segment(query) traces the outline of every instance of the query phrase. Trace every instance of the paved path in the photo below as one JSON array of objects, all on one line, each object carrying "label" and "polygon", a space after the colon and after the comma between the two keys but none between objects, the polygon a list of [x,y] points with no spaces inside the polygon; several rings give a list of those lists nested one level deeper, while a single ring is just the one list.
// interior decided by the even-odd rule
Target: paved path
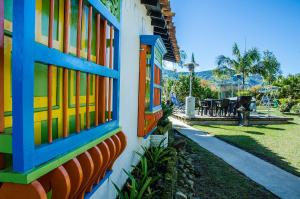
[{"label": "paved path", "polygon": [[182,134],[188,137],[193,140],[201,146],[217,156],[242,173],[254,181],[260,184],[273,193],[281,198],[292,199],[300,199],[300,178],[289,173],[251,154],[218,139],[211,135],[202,132],[178,120],[172,119],[173,124],[174,128]]}]

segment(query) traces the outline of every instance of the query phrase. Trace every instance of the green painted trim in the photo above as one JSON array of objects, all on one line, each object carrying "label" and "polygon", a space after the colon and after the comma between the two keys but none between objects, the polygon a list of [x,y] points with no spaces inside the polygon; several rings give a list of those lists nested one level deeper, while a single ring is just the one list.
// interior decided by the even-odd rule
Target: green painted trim
[{"label": "green painted trim", "polygon": [[4,133],[0,134],[0,151],[1,153],[5,153],[12,154],[12,134],[7,133]]},{"label": "green painted trim", "polygon": [[[61,68],[54,66],[57,68],[57,72],[56,77],[57,77],[56,84],[56,104],[53,104],[52,109],[55,110],[60,109],[60,105],[59,107],[60,101],[60,81],[62,78],[61,76],[62,72],[62,68]],[[39,89],[41,89],[45,92],[46,90],[46,92],[45,94],[41,96],[37,95],[36,91],[37,92],[36,88],[34,88],[34,96],[37,97],[47,97],[47,90],[42,88],[45,88],[45,85],[41,85],[44,83],[36,83],[37,79],[35,78],[37,77],[35,73],[34,81],[35,81],[35,85],[37,84],[39,85]],[[42,80],[43,82],[45,78],[47,81],[48,72],[48,65],[42,63],[36,62],[35,65],[35,71],[37,68],[42,69],[44,66],[44,72],[46,75],[44,79]],[[48,107],[37,107],[39,108],[34,108],[34,112],[38,112],[47,111],[48,109]],[[46,84],[46,87],[48,86],[48,82],[46,81],[44,84]],[[34,72],[36,73],[37,71]]]},{"label": "green painted trim", "polygon": [[[68,108],[75,108],[76,106],[76,104],[73,104],[71,98],[75,96],[76,96],[76,72],[74,75],[74,84],[73,88],[71,88],[71,70],[69,70],[68,76],[69,74],[68,83]],[[83,78],[81,75],[80,79],[80,96],[86,97],[86,90],[84,91],[81,90],[86,87],[86,76],[84,79],[85,81],[83,81],[85,83],[82,83]],[[94,93],[94,85],[93,83],[94,79],[94,75],[91,75],[90,78],[90,98]],[[86,103],[82,103],[81,105],[80,103],[80,107],[86,107]],[[92,106],[95,106],[95,103],[91,103],[88,105]],[[71,96],[71,89],[74,89],[73,90],[73,96]],[[82,72],[79,74],[85,74],[85,75],[87,74]],[[81,87],[83,87],[82,89]]]},{"label": "green painted trim", "polygon": [[9,30],[4,30],[4,35],[10,37],[12,37],[12,32],[8,31]]},{"label": "green painted trim", "polygon": [[150,112],[152,111],[145,111],[145,114],[153,114],[158,112],[162,110],[163,109],[159,109],[157,110]]},{"label": "green painted trim", "polygon": [[101,142],[115,134],[121,131],[121,128],[117,128],[116,130],[112,131],[101,137],[77,149],[71,152],[46,163],[24,174],[12,172],[10,169],[2,170],[0,173],[0,182],[8,182],[22,184],[28,184],[39,178],[44,175],[75,157],[81,154],[100,143]]},{"label": "green painted trim", "polygon": [[[67,107],[69,108],[74,108],[77,106],[73,104],[72,104]],[[86,107],[86,104],[84,103],[79,105],[81,106],[79,107]],[[95,103],[90,103],[89,106],[95,106]]]},{"label": "green painted trim", "polygon": [[5,10],[4,14],[4,18],[9,21],[11,22],[13,17],[13,1],[9,0],[10,1],[4,1],[4,10]]},{"label": "green painted trim", "polygon": [[[49,109],[46,107],[42,107],[40,108],[34,108],[34,112],[36,113],[37,112],[41,112],[46,111]],[[5,111],[4,116],[12,116],[12,111],[8,111],[10,112],[6,112]],[[54,106],[52,106],[52,110],[56,110],[60,109],[60,106],[58,105]],[[93,103],[92,105],[94,105]]]},{"label": "green painted trim", "polygon": [[[35,113],[38,112],[48,111],[48,108],[46,107],[43,107],[39,108],[34,108],[34,111]],[[52,106],[52,110],[56,110],[60,109],[60,106],[58,105],[54,106]]]}]

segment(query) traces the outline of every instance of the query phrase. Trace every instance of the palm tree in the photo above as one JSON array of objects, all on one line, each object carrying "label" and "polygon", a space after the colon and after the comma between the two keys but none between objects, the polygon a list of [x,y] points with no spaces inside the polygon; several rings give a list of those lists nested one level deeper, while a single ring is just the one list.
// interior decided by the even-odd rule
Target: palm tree
[{"label": "palm tree", "polygon": [[218,64],[217,71],[218,69],[222,69],[225,67],[229,67],[227,68],[232,69],[237,73],[235,74],[240,74],[242,75],[243,87],[244,90],[245,86],[245,79],[250,75],[248,74],[253,74],[257,73],[257,70],[260,59],[260,55],[259,51],[255,48],[250,49],[246,51],[242,54],[237,44],[235,42],[232,49],[232,53],[234,57],[232,59],[223,55],[221,55],[217,57],[217,66]]}]

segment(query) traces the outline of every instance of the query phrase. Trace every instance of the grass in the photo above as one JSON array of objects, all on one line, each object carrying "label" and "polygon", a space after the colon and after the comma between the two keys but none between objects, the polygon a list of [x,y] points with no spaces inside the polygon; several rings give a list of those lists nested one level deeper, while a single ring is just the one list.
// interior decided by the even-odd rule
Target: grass
[{"label": "grass", "polygon": [[281,113],[277,110],[273,109],[271,115],[294,117],[294,121],[290,124],[272,125],[260,125],[245,127],[235,126],[215,125],[203,126],[195,125],[194,127],[198,129],[209,133],[214,135],[219,138],[229,143],[247,151],[285,170],[300,177],[300,117],[296,115],[285,115]]},{"label": "grass", "polygon": [[199,198],[207,199],[216,198],[221,199],[244,198],[258,198],[256,199],[278,198],[261,186],[251,180],[233,168],[222,160],[211,153],[204,149],[194,142],[185,137],[187,144],[187,151],[197,154],[197,158],[193,160],[193,164],[197,167],[196,171],[199,176],[195,182],[195,190],[199,196]]}]

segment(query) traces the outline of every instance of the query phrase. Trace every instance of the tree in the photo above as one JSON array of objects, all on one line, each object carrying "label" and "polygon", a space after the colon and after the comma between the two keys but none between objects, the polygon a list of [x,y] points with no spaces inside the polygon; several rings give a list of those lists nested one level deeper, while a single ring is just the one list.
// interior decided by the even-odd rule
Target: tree
[{"label": "tree", "polygon": [[[203,83],[199,77],[196,77],[193,73],[193,77],[192,79],[193,83],[192,91],[193,95],[199,99],[213,98],[217,98],[218,94],[215,90],[212,90],[212,88],[208,86],[202,86],[202,82]],[[185,97],[189,95],[189,76],[184,75],[180,75],[178,80],[174,80],[174,82],[170,83],[170,85],[172,84],[174,91],[179,101],[183,102],[185,101]]]},{"label": "tree", "polygon": [[[213,70],[213,74],[216,80],[217,80],[217,84],[219,88],[220,96],[221,98],[224,97],[224,94],[228,93],[228,89],[227,88],[230,83],[231,91],[231,95],[233,95],[233,85],[230,81],[232,77],[235,73],[234,70],[231,69],[225,66],[221,67],[217,67],[219,68]],[[224,90],[225,88],[225,92]]]},{"label": "tree", "polygon": [[260,54],[256,48],[253,48],[246,51],[242,54],[237,44],[235,42],[232,49],[232,53],[234,57],[232,59],[223,55],[218,56],[217,59],[217,70],[226,67],[232,69],[237,73],[235,74],[242,74],[243,90],[245,87],[245,80],[249,75],[250,74],[255,74],[257,73],[257,69],[260,59]]},{"label": "tree", "polygon": [[262,76],[266,82],[270,85],[274,82],[281,73],[280,66],[280,64],[273,53],[267,50],[267,51],[264,52],[263,60],[261,62],[258,67],[259,67],[257,72],[262,75]]},{"label": "tree", "polygon": [[230,80],[231,78],[234,74],[234,70],[231,69],[226,66],[222,66],[218,67],[219,68],[213,70],[213,74],[216,78],[218,80],[222,82],[222,83],[227,80]]},{"label": "tree", "polygon": [[194,53],[192,53],[191,63],[192,61],[192,63],[196,63],[195,60]]}]

